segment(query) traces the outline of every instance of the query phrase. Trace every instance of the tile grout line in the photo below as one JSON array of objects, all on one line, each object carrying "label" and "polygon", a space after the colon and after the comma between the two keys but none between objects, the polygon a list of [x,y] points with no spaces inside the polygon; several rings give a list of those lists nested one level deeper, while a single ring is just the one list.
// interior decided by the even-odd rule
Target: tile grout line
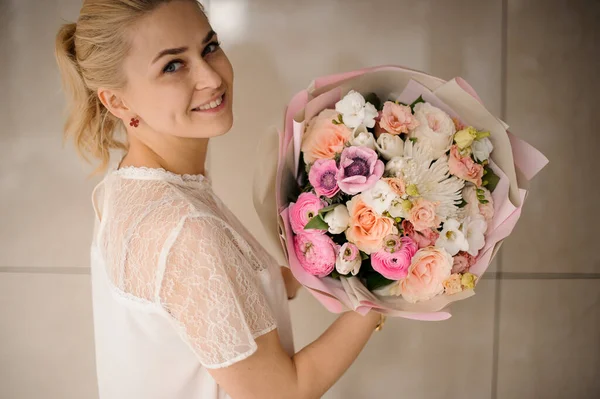
[{"label": "tile grout line", "polygon": [[[498,254],[498,271],[495,275],[496,277],[495,288],[494,309],[492,363],[491,399],[497,399],[498,395],[499,362],[500,330],[501,304],[501,294],[503,270],[503,248],[501,248]],[[507,53],[508,43],[508,0],[502,0],[501,5],[501,94],[501,119],[506,122],[507,112],[507,81],[508,57]]]}]

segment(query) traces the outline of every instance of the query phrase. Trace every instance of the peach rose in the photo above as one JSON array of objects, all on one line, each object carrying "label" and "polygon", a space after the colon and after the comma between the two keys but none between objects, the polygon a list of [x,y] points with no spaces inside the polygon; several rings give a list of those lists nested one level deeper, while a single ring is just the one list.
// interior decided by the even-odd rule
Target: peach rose
[{"label": "peach rose", "polygon": [[436,213],[439,203],[426,200],[421,197],[414,202],[407,219],[411,222],[416,231],[423,231],[427,229],[437,229],[441,223],[441,219]]},{"label": "peach rose", "polygon": [[344,148],[345,143],[351,138],[352,132],[348,127],[343,124],[334,124],[332,120],[337,120],[339,115],[335,110],[329,109],[325,109],[317,116],[312,119],[309,123],[303,138],[301,149],[304,155],[304,160],[308,165],[318,159],[334,159],[336,153],[341,153]]},{"label": "peach rose", "polygon": [[445,294],[450,295],[452,295],[458,293],[462,291],[462,287],[461,280],[462,276],[458,274],[453,274],[443,283],[445,290]]},{"label": "peach rose", "polygon": [[450,151],[450,155],[448,163],[449,167],[449,173],[460,178],[473,183],[474,184],[479,187],[482,185],[482,179],[484,170],[483,166],[474,162],[470,155],[464,156],[461,155],[457,146],[453,145]]},{"label": "peach rose", "polygon": [[384,238],[389,235],[394,234],[398,234],[398,230],[393,220],[387,217],[379,215],[374,210],[364,203],[359,194],[346,203],[350,216],[349,227],[345,233],[348,240],[356,245],[359,249],[368,254],[378,251],[382,248]]},{"label": "peach rose", "polygon": [[414,256],[408,271],[407,277],[399,282],[399,287],[402,297],[407,301],[413,303],[428,300],[444,292],[444,282],[451,276],[451,272],[453,260],[451,255],[447,251],[442,248],[432,247],[428,247],[419,250]]},{"label": "peach rose", "polygon": [[399,196],[399,197],[403,197],[406,193],[406,186],[404,180],[400,177],[396,177],[392,178],[383,178],[384,181],[389,185],[393,192]]},{"label": "peach rose", "polygon": [[397,104],[390,101],[384,102],[381,118],[379,124],[384,130],[390,134],[398,135],[402,133],[407,133],[419,126],[419,122],[413,115],[410,107],[408,106]]}]

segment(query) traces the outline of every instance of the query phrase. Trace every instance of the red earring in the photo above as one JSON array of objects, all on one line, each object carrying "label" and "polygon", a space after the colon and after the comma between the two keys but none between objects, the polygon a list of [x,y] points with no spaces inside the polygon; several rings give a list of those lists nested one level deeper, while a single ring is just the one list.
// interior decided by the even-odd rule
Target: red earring
[{"label": "red earring", "polygon": [[139,124],[139,119],[135,118],[131,118],[130,125],[131,126],[135,127],[137,128]]}]

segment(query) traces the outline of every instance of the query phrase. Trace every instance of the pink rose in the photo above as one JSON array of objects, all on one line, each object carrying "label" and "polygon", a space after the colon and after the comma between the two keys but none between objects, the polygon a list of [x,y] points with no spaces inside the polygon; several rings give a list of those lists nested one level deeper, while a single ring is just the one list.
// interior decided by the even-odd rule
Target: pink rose
[{"label": "pink rose", "polygon": [[372,188],[383,175],[385,167],[382,161],[378,159],[377,153],[372,149],[365,147],[359,147],[351,146],[342,151],[337,177],[338,185],[343,192],[352,195],[354,195]]},{"label": "pink rose", "polygon": [[374,133],[375,138],[379,138],[379,136],[383,133],[385,133],[385,130],[381,127],[380,123],[381,121],[382,113],[383,112],[379,111],[378,115],[375,119],[375,125],[373,133]]},{"label": "pink rose", "polygon": [[396,135],[403,133],[407,133],[420,125],[419,121],[413,116],[410,106],[400,105],[393,102],[387,101],[384,105],[381,118],[380,125],[386,132]]},{"label": "pink rose", "polygon": [[483,166],[474,162],[470,155],[466,156],[461,155],[457,146],[453,145],[450,151],[450,155],[448,163],[450,175],[451,174],[472,183],[479,187],[482,185],[482,179],[484,170]]},{"label": "pink rose", "polygon": [[320,277],[324,277],[330,274],[333,270],[335,266],[337,254],[337,246],[329,236],[310,231],[306,231],[294,237],[294,246],[296,255],[302,267],[311,274]]},{"label": "pink rose", "polygon": [[476,257],[473,256],[464,251],[460,251],[453,259],[452,273],[464,273],[468,271],[471,266],[475,263]]},{"label": "pink rose", "polygon": [[412,303],[428,300],[444,292],[444,287],[443,282],[449,278],[451,274],[452,262],[452,256],[445,250],[441,248],[431,247],[419,249],[413,258],[405,279],[399,281],[399,288],[404,299]]},{"label": "pink rose", "polygon": [[311,167],[309,173],[309,181],[314,188],[318,196],[324,196],[328,198],[331,198],[339,192],[339,188],[337,183],[336,176],[338,169],[335,160],[327,159],[318,159]]},{"label": "pink rose", "polygon": [[415,231],[414,227],[411,222],[406,219],[402,221],[402,227],[404,231],[404,235],[410,237],[417,245],[419,249],[435,245],[435,243],[439,237],[439,233],[435,230],[431,229],[426,229],[422,231]]},{"label": "pink rose", "polygon": [[364,252],[370,254],[381,249],[384,238],[390,235],[397,234],[398,230],[393,220],[390,218],[379,214],[365,203],[360,196],[356,196],[346,203],[350,218],[348,228],[345,232],[346,238]]},{"label": "pink rose", "polygon": [[418,249],[416,244],[410,237],[388,236],[384,241],[384,249],[377,251],[371,255],[371,263],[374,270],[378,272],[386,278],[392,280],[400,280],[406,277],[412,259]]},{"label": "pink rose", "polygon": [[[296,202],[289,205],[289,216],[292,229],[294,233],[299,234],[305,231],[304,228],[310,220],[318,214],[319,210],[327,206],[326,202],[320,199],[314,194],[310,192],[301,193]],[[324,233],[324,231],[319,230],[319,232]]]},{"label": "pink rose", "polygon": [[432,228],[437,229],[442,221],[436,212],[439,203],[426,200],[422,198],[418,198],[413,204],[407,219],[411,222],[416,231],[423,231]]},{"label": "pink rose", "polygon": [[317,116],[310,121],[302,140],[301,150],[303,153],[305,162],[309,164],[318,159],[334,159],[336,153],[341,153],[344,148],[346,142],[351,138],[352,132],[345,124],[334,124],[333,121],[338,119],[339,115],[335,110],[325,109]]}]

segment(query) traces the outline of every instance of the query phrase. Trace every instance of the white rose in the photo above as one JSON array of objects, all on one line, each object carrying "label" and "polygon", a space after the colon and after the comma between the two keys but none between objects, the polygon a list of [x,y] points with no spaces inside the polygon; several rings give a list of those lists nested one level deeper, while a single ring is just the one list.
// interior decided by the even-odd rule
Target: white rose
[{"label": "white rose", "polygon": [[404,167],[405,168],[407,163],[406,159],[402,157],[394,157],[386,163],[385,170],[389,175],[396,177],[403,177],[402,173]]},{"label": "white rose", "polygon": [[362,124],[369,128],[373,128],[375,125],[375,119],[378,115],[377,109],[371,104],[366,102],[363,96],[359,93],[352,90],[341,100],[337,102],[335,107],[336,111],[342,114],[344,124],[350,128],[356,128]]},{"label": "white rose", "polygon": [[380,215],[389,209],[397,195],[391,188],[384,180],[379,180],[372,188],[362,192],[361,197],[364,203],[372,208],[376,212]]},{"label": "white rose", "polygon": [[336,268],[337,272],[343,275],[346,275],[351,272],[353,276],[354,275],[358,274],[362,263],[362,258],[358,249],[355,245],[347,242],[341,246],[336,259]]},{"label": "white rose", "polygon": [[454,219],[449,219],[443,224],[443,229],[434,246],[445,249],[452,257],[461,251],[466,251],[470,248],[467,240],[460,228],[462,223]]},{"label": "white rose", "polygon": [[354,146],[358,146],[367,147],[373,150],[377,149],[376,148],[376,144],[374,135],[368,131],[364,125],[361,125],[355,128],[350,140],[350,144]]},{"label": "white rose", "polygon": [[347,207],[344,205],[338,205],[331,211],[327,213],[324,217],[324,221],[328,224],[329,228],[328,231],[332,234],[340,234],[344,232],[347,228],[349,223],[349,213]]},{"label": "white rose", "polygon": [[376,148],[379,153],[385,160],[389,160],[395,157],[399,157],[403,156],[404,150],[404,141],[397,135],[392,135],[388,133],[382,133],[377,140],[376,144]]},{"label": "white rose", "polygon": [[484,137],[484,138],[476,140],[471,144],[471,149],[472,149],[475,160],[481,162],[486,160],[489,158],[490,154],[493,150],[493,145],[488,137]]},{"label": "white rose", "polygon": [[410,137],[416,138],[418,143],[431,148],[434,158],[440,158],[450,148],[456,129],[454,123],[448,114],[426,102],[417,104],[414,109],[414,116],[421,124],[410,133]]},{"label": "white rose", "polygon": [[483,216],[480,215],[477,215],[466,218],[462,225],[461,230],[468,243],[468,253],[473,256],[477,256],[479,251],[485,244],[485,233],[487,229],[487,224]]}]

